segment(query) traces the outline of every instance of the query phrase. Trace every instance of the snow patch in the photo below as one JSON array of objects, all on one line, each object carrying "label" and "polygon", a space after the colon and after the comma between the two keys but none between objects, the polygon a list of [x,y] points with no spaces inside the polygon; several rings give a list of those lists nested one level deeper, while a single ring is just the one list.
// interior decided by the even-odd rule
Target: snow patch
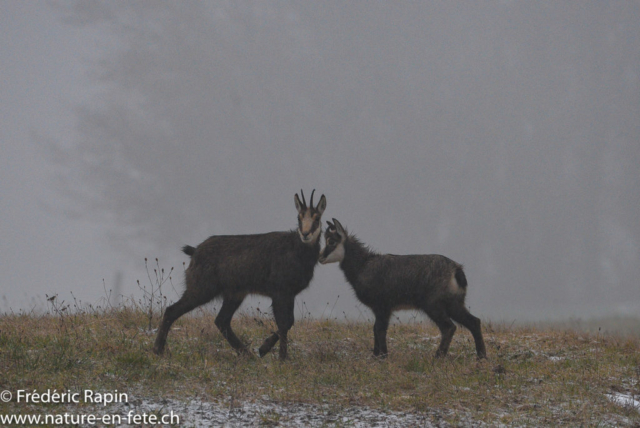
[{"label": "snow patch", "polygon": [[632,395],[614,392],[615,393],[607,394],[606,395],[610,400],[619,405],[625,407],[631,407],[636,409],[640,412],[640,401],[636,400],[637,396],[632,396]]}]

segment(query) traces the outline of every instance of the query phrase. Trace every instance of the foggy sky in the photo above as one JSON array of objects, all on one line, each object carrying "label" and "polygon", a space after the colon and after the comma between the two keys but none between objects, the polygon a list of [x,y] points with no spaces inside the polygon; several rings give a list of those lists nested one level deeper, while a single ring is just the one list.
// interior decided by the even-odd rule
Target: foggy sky
[{"label": "foggy sky", "polygon": [[[21,231],[3,240],[3,262],[27,270],[22,260],[44,235],[60,234],[50,251],[58,254],[59,273],[47,283],[47,293],[77,290],[90,300],[104,294],[103,287],[119,269],[125,271],[125,292],[133,293],[145,257],[157,257],[182,271],[181,245],[196,245],[210,235],[256,233],[296,228],[293,193],[314,188],[327,196],[326,218],[335,217],[374,249],[387,254],[442,253],[465,265],[470,286],[467,303],[476,316],[493,319],[536,319],[575,316],[586,317],[640,311],[640,243],[638,175],[640,152],[640,6],[635,2],[452,2],[428,4],[353,2],[108,2],[41,3],[54,16],[45,28],[30,22],[43,9],[17,7],[24,20],[13,23],[13,38],[2,41],[19,63],[31,62],[36,89],[11,85],[13,105],[3,97],[3,114],[22,104],[21,114],[6,122],[24,121],[29,132],[9,140],[17,162],[5,160],[15,171],[2,176],[16,196],[3,203],[3,222]],[[338,299],[333,313],[359,318],[361,312],[336,265],[319,266],[310,288],[299,297],[316,316]],[[50,40],[44,29],[56,29],[55,45],[38,49],[15,42],[16,34],[41,35],[40,42]],[[14,274],[5,289],[43,290]],[[19,184],[34,161],[39,165],[34,185]],[[27,192],[48,208],[17,206]],[[83,284],[67,285],[75,269],[82,270]],[[53,110],[65,120],[40,120]],[[13,80],[24,79],[22,70],[13,65]],[[37,219],[45,218],[59,221],[46,227]],[[26,155],[19,138],[31,141]]]}]

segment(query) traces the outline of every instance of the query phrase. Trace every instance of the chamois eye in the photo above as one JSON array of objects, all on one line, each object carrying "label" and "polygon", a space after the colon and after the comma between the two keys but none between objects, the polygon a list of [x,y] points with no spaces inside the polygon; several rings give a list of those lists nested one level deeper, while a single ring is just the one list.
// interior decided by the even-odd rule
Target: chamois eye
[{"label": "chamois eye", "polygon": [[331,246],[335,245],[335,240],[330,238],[330,239],[327,240],[327,244]]}]

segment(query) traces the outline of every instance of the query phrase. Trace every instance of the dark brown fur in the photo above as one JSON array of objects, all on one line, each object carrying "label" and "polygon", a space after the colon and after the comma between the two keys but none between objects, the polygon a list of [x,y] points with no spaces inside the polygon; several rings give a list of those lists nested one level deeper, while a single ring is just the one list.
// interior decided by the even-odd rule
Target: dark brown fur
[{"label": "dark brown fur", "polygon": [[323,194],[317,207],[313,207],[313,194],[309,208],[295,196],[299,217],[308,217],[319,220],[314,222],[316,228],[300,232],[296,230],[252,235],[212,236],[196,247],[186,246],[182,250],[192,258],[185,272],[186,289],[180,300],[166,309],[154,346],[154,352],[159,355],[163,352],[170,326],[182,315],[218,297],[222,297],[223,303],[215,321],[216,326],[234,349],[241,353],[251,353],[231,329],[231,320],[235,312],[248,294],[257,294],[270,297],[278,331],[267,338],[259,349],[260,356],[266,355],[280,339],[279,357],[285,360],[287,356],[287,333],[294,323],[294,301],[297,294],[307,288],[312,278],[320,249],[319,238],[304,244],[300,237],[313,234],[319,226],[320,218],[326,206],[326,200]]},{"label": "dark brown fur", "polygon": [[462,266],[454,261],[442,255],[383,255],[372,251],[361,243],[356,237],[347,233],[335,218],[334,224],[328,223],[329,227],[325,232],[326,245],[320,256],[320,262],[324,263],[339,245],[343,245],[344,251],[340,267],[359,300],[370,308],[375,314],[374,335],[374,355],[384,357],[387,353],[386,334],[390,316],[393,311],[400,309],[418,309],[423,311],[434,321],[441,331],[441,341],[435,356],[441,357],[447,354],[456,327],[452,320],[461,324],[471,331],[474,338],[478,358],[486,358],[486,351],[481,331],[480,320],[468,312],[464,305],[467,283]]}]

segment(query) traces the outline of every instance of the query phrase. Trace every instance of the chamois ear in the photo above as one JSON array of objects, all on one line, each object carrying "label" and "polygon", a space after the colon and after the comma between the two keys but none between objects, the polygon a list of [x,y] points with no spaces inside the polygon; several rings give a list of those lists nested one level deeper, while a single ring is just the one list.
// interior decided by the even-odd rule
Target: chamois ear
[{"label": "chamois ear", "polygon": [[316,209],[319,213],[320,217],[322,215],[326,208],[326,200],[325,195],[322,195],[320,201],[319,201],[317,206]]},{"label": "chamois ear", "polygon": [[347,236],[347,234],[343,227],[337,219],[334,218],[332,219],[336,229],[340,237],[343,238]]},{"label": "chamois ear", "polygon": [[300,213],[307,207],[300,201],[298,194],[295,194],[294,200],[296,208],[299,214]]}]

